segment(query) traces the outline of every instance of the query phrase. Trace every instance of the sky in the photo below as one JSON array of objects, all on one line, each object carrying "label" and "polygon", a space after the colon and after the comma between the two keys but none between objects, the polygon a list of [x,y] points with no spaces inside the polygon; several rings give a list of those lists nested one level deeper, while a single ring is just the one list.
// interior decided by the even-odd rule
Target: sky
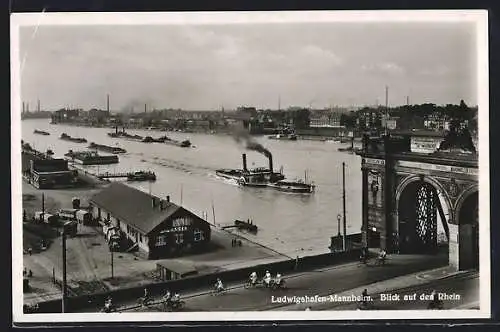
[{"label": "sky", "polygon": [[43,110],[54,110],[66,106],[86,109],[106,107],[106,94],[110,94],[110,109],[116,111],[143,111],[146,102],[149,109],[176,108],[199,110],[233,109],[242,105],[273,109],[300,106],[319,108],[338,105],[363,105],[385,104],[385,85],[389,88],[388,101],[390,106],[406,104],[408,95],[410,103],[458,104],[462,98],[468,105],[476,105],[476,33],[473,23],[399,23],[395,22],[361,23],[262,23],[252,24],[120,26],[116,25],[88,26],[25,26],[20,28],[21,97],[33,111],[39,98]]}]

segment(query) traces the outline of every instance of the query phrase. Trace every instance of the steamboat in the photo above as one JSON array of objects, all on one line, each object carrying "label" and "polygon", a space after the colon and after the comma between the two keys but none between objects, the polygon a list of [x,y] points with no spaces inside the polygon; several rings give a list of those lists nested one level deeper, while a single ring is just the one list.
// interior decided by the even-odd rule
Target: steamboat
[{"label": "steamboat", "polygon": [[238,182],[238,184],[245,186],[261,187],[265,187],[269,183],[277,182],[277,181],[285,179],[281,169],[279,173],[273,171],[273,164],[272,155],[268,154],[269,164],[269,168],[261,168],[249,169],[247,166],[247,161],[246,154],[242,154],[243,169],[220,169],[216,170],[216,175],[228,179],[234,180]]}]

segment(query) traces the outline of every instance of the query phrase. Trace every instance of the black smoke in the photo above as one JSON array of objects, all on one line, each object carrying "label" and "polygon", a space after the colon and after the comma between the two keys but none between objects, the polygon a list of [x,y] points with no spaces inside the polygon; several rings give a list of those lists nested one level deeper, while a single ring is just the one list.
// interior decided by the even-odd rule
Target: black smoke
[{"label": "black smoke", "polygon": [[262,145],[254,140],[249,134],[247,131],[236,131],[233,135],[235,139],[238,143],[242,143],[244,144],[246,149],[249,150],[258,152],[262,154],[268,158],[272,158],[272,153]]}]

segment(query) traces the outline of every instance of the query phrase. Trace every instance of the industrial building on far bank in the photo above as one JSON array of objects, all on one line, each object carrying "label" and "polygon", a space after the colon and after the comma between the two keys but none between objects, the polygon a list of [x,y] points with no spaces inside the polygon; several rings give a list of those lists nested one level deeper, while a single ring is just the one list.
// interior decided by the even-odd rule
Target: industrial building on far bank
[{"label": "industrial building on far bank", "polygon": [[121,234],[128,244],[126,250],[138,249],[140,255],[150,259],[157,259],[204,249],[210,241],[211,231],[209,223],[186,209],[171,202],[169,196],[163,199],[148,194],[119,182],[115,182],[92,197],[90,201],[91,215],[109,228],[114,226]]}]

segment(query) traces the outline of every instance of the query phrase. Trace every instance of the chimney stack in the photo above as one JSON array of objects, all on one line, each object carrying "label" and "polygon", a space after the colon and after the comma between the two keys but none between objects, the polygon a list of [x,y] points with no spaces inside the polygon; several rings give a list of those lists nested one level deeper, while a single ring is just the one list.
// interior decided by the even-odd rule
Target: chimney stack
[{"label": "chimney stack", "polygon": [[107,94],[107,102],[106,106],[107,105],[106,107],[108,114],[110,110],[109,107],[109,94]]},{"label": "chimney stack", "polygon": [[40,112],[40,101],[38,98],[37,103],[37,112]]},{"label": "chimney stack", "polygon": [[22,102],[22,113],[25,113],[25,102]]},{"label": "chimney stack", "polygon": [[271,174],[273,171],[273,161],[272,156],[273,155],[269,154],[269,167]]},{"label": "chimney stack", "polygon": [[244,152],[242,155],[243,169],[243,171],[247,171],[248,170],[247,167],[247,162],[246,155]]}]

